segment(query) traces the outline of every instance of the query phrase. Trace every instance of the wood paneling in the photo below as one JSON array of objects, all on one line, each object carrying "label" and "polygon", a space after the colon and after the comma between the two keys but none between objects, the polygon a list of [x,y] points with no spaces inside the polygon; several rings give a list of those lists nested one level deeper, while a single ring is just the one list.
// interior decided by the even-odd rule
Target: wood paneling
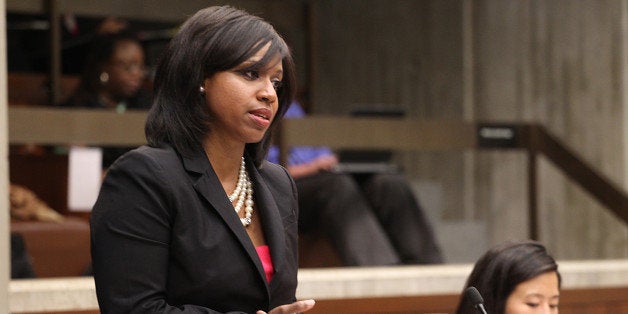
[{"label": "wood paneling", "polygon": [[[445,295],[429,295],[400,297],[339,299],[317,300],[316,305],[313,309],[306,314],[327,314],[332,313],[355,314],[398,314],[453,313],[457,306],[459,298],[455,293]],[[628,301],[625,297],[628,293],[628,287],[614,288],[588,289],[566,290],[561,292],[560,314],[619,314],[628,313]],[[59,314],[94,314],[100,312],[94,311],[83,311],[45,312]],[[28,314],[44,314],[42,312]]]},{"label": "wood paneling", "polygon": [[63,214],[67,214],[68,156],[49,153],[37,154],[28,154],[14,153],[9,156],[9,164],[10,168],[9,178],[11,183],[24,186],[31,190],[51,208]]},{"label": "wood paneling", "polygon": [[[307,314],[328,313],[358,314],[367,314],[384,313],[388,314],[433,313],[454,313],[460,297],[454,294],[446,295],[429,295],[405,297],[372,298],[364,299],[318,300],[314,309]],[[561,291],[560,314],[615,314],[628,313],[628,298],[628,287],[620,288],[580,289],[574,289]]]}]

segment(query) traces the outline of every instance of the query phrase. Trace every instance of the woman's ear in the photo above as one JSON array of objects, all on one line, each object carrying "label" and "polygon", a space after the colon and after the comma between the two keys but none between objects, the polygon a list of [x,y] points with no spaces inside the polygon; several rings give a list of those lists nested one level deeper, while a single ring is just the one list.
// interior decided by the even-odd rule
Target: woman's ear
[{"label": "woman's ear", "polygon": [[205,95],[207,87],[208,82],[208,78],[205,78],[201,83],[199,87],[199,92],[201,95]]}]

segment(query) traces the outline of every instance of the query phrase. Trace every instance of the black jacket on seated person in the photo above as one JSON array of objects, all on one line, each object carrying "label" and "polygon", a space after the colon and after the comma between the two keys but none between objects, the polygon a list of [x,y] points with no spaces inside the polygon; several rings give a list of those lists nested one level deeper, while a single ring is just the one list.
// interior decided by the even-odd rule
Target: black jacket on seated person
[{"label": "black jacket on seated person", "polygon": [[32,262],[26,246],[23,239],[22,235],[17,233],[11,233],[11,279],[35,278],[36,276],[35,271],[34,273]]}]

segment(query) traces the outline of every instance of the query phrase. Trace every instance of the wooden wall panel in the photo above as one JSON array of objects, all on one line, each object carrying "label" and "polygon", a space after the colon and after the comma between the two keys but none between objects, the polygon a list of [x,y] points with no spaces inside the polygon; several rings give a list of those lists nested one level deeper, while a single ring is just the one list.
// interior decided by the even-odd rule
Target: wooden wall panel
[{"label": "wooden wall panel", "polygon": [[[432,313],[454,313],[459,301],[459,295],[455,294],[432,295],[366,298],[327,300],[318,300],[314,309],[307,312],[313,314],[322,313],[367,314],[384,313],[389,314]],[[559,310],[561,314],[611,314],[627,313],[628,301],[625,296],[628,291],[626,287],[610,288],[564,289],[561,293],[561,298]]]},{"label": "wooden wall panel", "polygon": [[[458,303],[459,294],[436,294],[434,295],[407,296],[337,299],[328,299],[318,300],[314,308],[306,313],[310,314],[336,313],[351,314],[397,314],[454,313]],[[560,314],[618,314],[627,313],[628,303],[625,296],[628,291],[627,287],[609,288],[568,289],[561,291]],[[80,311],[49,311],[44,313],[67,314],[83,314],[100,313],[96,310],[82,310]],[[41,312],[32,312],[29,314],[44,314]]]}]

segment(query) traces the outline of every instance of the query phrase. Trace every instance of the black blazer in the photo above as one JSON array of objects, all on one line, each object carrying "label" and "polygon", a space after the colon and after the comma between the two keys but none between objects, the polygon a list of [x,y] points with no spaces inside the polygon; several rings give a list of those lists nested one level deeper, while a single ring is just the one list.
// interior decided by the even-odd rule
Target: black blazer
[{"label": "black blazer", "polygon": [[192,158],[181,157],[172,147],[154,148],[143,146],[124,155],[109,169],[91,214],[91,249],[98,302],[102,313],[253,313],[257,310],[267,311],[277,306],[294,302],[297,283],[297,220],[298,213],[296,188],[291,178],[283,167],[265,161],[258,170],[247,157],[247,169],[254,185],[254,198],[259,212],[264,233],[271,252],[275,273],[271,282],[267,282],[261,262],[252,243],[234,210],[204,152],[200,152]]}]

